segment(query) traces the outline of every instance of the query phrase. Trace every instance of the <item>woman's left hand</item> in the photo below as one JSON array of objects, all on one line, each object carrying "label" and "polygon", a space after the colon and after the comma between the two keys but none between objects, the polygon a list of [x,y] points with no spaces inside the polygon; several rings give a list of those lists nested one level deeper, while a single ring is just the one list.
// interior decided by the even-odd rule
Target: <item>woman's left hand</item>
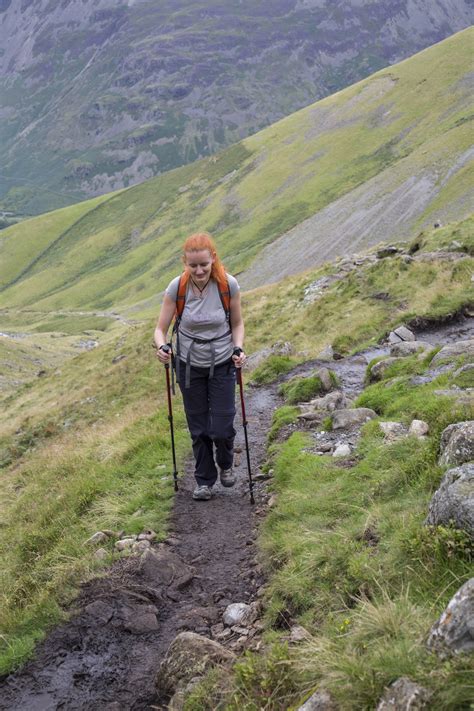
[{"label": "woman's left hand", "polygon": [[240,353],[232,356],[232,359],[235,365],[235,367],[240,368],[244,365],[247,359],[247,357],[243,350],[241,350]]}]

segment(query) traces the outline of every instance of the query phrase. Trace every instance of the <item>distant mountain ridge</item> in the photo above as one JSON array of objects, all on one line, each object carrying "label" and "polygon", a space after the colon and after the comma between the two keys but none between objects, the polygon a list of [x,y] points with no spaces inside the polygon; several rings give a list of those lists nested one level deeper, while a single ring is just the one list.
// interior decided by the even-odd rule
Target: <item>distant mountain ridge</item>
[{"label": "distant mountain ridge", "polygon": [[139,185],[27,220],[0,233],[0,308],[46,311],[112,311],[133,317],[156,313],[161,292],[180,265],[180,249],[186,235],[202,229],[212,232],[228,270],[238,275],[243,288],[252,288],[301,271],[339,255],[345,255],[391,239],[405,239],[439,219],[457,222],[473,212],[472,93],[471,51],[474,29],[468,29],[398,64],[299,111],[218,154],[151,179]]},{"label": "distant mountain ridge", "polygon": [[368,2],[351,0],[273,0],[270,4],[257,0],[241,0],[238,4],[213,0],[66,0],[60,4],[45,0],[0,0],[0,30],[2,41],[0,56],[0,141],[1,145],[0,208],[32,214],[130,185],[213,152],[389,64],[396,62],[472,23],[472,5],[470,0],[405,0]]}]

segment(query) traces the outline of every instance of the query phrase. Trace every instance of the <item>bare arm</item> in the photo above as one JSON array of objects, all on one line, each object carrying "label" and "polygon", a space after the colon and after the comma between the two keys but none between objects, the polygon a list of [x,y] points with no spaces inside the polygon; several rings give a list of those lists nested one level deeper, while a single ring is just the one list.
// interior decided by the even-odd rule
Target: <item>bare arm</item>
[{"label": "bare arm", "polygon": [[242,353],[238,356],[233,356],[233,361],[237,367],[241,367],[244,363],[246,359],[246,355],[243,351],[244,333],[244,325],[242,313],[240,291],[233,296],[232,296],[230,301],[231,325],[232,335],[234,346],[242,349]]},{"label": "bare arm", "polygon": [[163,363],[167,363],[170,359],[170,355],[161,350],[159,350],[161,345],[166,344],[168,331],[176,309],[176,302],[167,294],[165,294],[162,306],[154,334],[154,339],[157,349],[157,358]]}]

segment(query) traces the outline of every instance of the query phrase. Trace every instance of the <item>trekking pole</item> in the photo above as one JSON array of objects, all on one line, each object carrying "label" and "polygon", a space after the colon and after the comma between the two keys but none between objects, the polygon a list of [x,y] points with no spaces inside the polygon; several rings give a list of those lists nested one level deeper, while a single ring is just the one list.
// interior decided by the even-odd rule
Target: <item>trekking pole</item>
[{"label": "trekking pole", "polygon": [[[170,371],[170,363],[164,363],[165,367],[167,387],[168,409],[168,418],[170,425],[171,443],[172,447],[173,469],[174,491],[178,491],[176,457],[174,437],[172,406],[171,394]],[[161,347],[161,349],[166,353],[171,353],[171,357],[173,357],[170,343]]]},{"label": "trekking pole", "polygon": [[[249,483],[250,499],[251,504],[255,503],[253,492],[253,484],[250,459],[247,428],[247,423],[243,391],[242,368],[236,368],[238,384],[239,382],[243,425],[244,430],[246,451]],[[237,349],[234,349],[234,355],[238,355]]]}]

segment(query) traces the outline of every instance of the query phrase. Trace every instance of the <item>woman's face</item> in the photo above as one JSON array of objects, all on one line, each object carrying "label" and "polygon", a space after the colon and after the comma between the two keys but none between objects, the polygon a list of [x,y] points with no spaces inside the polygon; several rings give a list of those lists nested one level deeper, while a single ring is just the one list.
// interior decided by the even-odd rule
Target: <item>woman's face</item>
[{"label": "woman's face", "polygon": [[196,251],[185,252],[185,265],[195,283],[199,285],[204,284],[209,280],[214,259],[209,250],[204,249]]}]

